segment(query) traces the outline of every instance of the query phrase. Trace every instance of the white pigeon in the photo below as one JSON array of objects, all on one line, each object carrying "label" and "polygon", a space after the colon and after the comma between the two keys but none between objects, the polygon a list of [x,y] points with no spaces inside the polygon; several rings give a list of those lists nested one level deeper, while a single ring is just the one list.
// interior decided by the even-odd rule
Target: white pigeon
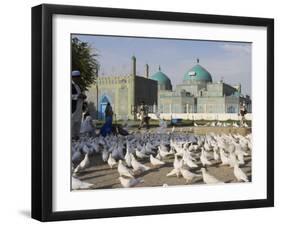
[{"label": "white pigeon", "polygon": [[125,161],[128,167],[129,167],[133,166],[131,164],[131,156],[129,152],[128,147],[126,153],[125,157]]},{"label": "white pigeon", "polygon": [[212,184],[223,183],[223,182],[219,180],[212,175],[208,173],[207,173],[205,168],[201,168],[203,179],[204,183],[208,184]]},{"label": "white pigeon", "polygon": [[147,166],[143,164],[142,164],[136,160],[134,156],[131,154],[131,164],[134,170],[135,171],[139,171],[143,172],[148,170],[151,168]]},{"label": "white pigeon", "polygon": [[148,142],[145,146],[145,150],[144,153],[148,155],[153,154],[154,154],[154,151],[151,149],[155,148]]},{"label": "white pigeon", "polygon": [[219,156],[216,150],[214,148],[213,150],[213,156],[214,160],[218,161],[219,160]]},{"label": "white pigeon", "polygon": [[220,149],[220,156],[222,163],[219,165],[228,165],[229,164],[229,160],[227,156],[224,152],[223,149]]},{"label": "white pigeon", "polygon": [[102,152],[102,158],[104,162],[107,162],[109,155],[108,151],[104,150]]},{"label": "white pigeon", "polygon": [[204,148],[206,151],[210,151],[212,148],[208,142],[205,142],[204,144]]},{"label": "white pigeon", "polygon": [[179,156],[183,156],[184,152],[185,152],[184,148],[181,147],[181,145],[175,145],[174,148]]},{"label": "white pigeon", "polygon": [[200,160],[203,166],[208,165],[212,165],[212,164],[207,158],[203,149],[201,151]]},{"label": "white pigeon", "polygon": [[159,160],[163,159],[162,158],[160,154],[158,153],[155,158]]},{"label": "white pigeon", "polygon": [[133,153],[134,151],[133,147],[132,146],[132,142],[133,144],[134,140],[131,140],[130,143],[127,139],[126,144],[126,151],[130,153]]},{"label": "white pigeon", "polygon": [[127,178],[120,176],[119,179],[121,183],[121,185],[125,188],[135,187],[137,185],[144,182],[141,178]]},{"label": "white pigeon", "polygon": [[179,160],[178,157],[178,156],[176,153],[173,164],[175,171],[176,169],[176,174],[178,178],[180,175],[180,169],[182,168],[183,164],[183,160]]},{"label": "white pigeon", "polygon": [[164,149],[162,146],[158,146],[158,152],[161,157],[161,158],[165,158],[167,156],[171,154],[166,150],[168,149]]},{"label": "white pigeon", "polygon": [[229,163],[230,167],[234,167],[235,163],[236,165],[237,160],[236,156],[234,152],[231,152],[229,155]]},{"label": "white pigeon", "polygon": [[90,166],[89,154],[87,153],[84,158],[75,169],[74,172],[75,173],[77,173],[85,169]]},{"label": "white pigeon", "polygon": [[218,144],[216,143],[213,148],[213,156],[214,160],[218,161],[219,159],[219,153],[218,155],[219,149]]},{"label": "white pigeon", "polygon": [[186,169],[182,168],[181,167],[180,172],[185,180],[186,180],[186,184],[187,183],[193,182],[191,181],[196,177],[201,177],[201,175],[195,174]]},{"label": "white pigeon", "polygon": [[194,152],[198,150],[199,145],[197,145],[191,144],[188,148],[189,153],[190,152]]},{"label": "white pigeon", "polygon": [[186,150],[191,151],[193,151],[193,144],[190,144],[190,142],[187,142],[183,144],[183,148]]},{"label": "white pigeon", "polygon": [[198,124],[194,122],[194,126],[197,127],[198,127]]},{"label": "white pigeon", "polygon": [[193,162],[190,158],[187,158],[185,162],[188,167],[191,168],[196,168],[199,166],[197,164]]},{"label": "white pigeon", "polygon": [[158,159],[153,157],[153,155],[150,155],[150,161],[153,166],[157,166],[165,164],[166,163]]},{"label": "white pigeon", "polygon": [[238,164],[240,165],[244,165],[245,164],[244,157],[243,153],[238,153],[237,156],[238,160]]},{"label": "white pigeon", "polygon": [[74,177],[72,177],[72,188],[73,190],[84,189],[90,188],[94,185],[86,182],[84,182]]},{"label": "white pigeon", "polygon": [[246,143],[241,142],[240,144],[235,144],[235,153],[237,156],[241,154],[241,155],[246,156],[250,155],[246,152],[248,148],[248,144]]},{"label": "white pigeon", "polygon": [[235,163],[234,166],[234,174],[238,182],[239,181],[249,182],[249,181],[246,175],[242,170],[242,169],[239,168],[238,163]]},{"label": "white pigeon", "polygon": [[[169,155],[173,155],[177,153],[176,152],[174,148],[171,148],[170,152],[169,150]],[[158,154],[159,154],[159,153],[158,152]]]},{"label": "white pigeon", "polygon": [[190,154],[189,156],[187,152],[185,152],[183,156],[183,160],[184,164],[185,164],[189,167],[192,168],[196,168],[199,166],[197,164],[193,162],[193,159],[192,161]]},{"label": "white pigeon", "polygon": [[139,152],[136,148],[135,152],[136,151],[135,153],[138,158],[141,159],[148,158],[149,156],[140,151]]},{"label": "white pigeon", "polygon": [[227,151],[230,153],[235,151],[235,146],[232,142],[231,144],[229,144]]},{"label": "white pigeon", "polygon": [[113,166],[117,164],[116,160],[112,157],[112,155],[110,152],[108,160],[107,161],[107,162],[111,169],[113,168]]},{"label": "white pigeon", "polygon": [[120,176],[131,177],[129,178],[134,178],[133,173],[132,171],[125,166],[123,165],[122,160],[119,160],[118,167],[118,169],[117,167]]},{"label": "white pigeon", "polygon": [[118,143],[117,147],[114,148],[112,152],[112,157],[116,159],[124,159],[123,146],[124,145],[121,145]]},{"label": "white pigeon", "polygon": [[152,149],[156,148],[153,146],[155,145],[153,145],[149,142],[146,143],[146,148],[148,152]]}]

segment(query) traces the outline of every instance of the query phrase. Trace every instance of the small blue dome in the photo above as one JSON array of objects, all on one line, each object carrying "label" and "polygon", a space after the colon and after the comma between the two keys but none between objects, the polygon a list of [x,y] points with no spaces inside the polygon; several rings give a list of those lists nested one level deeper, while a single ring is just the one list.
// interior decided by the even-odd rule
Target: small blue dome
[{"label": "small blue dome", "polygon": [[159,71],[152,75],[150,78],[158,82],[158,86],[159,85],[161,89],[165,89],[170,90],[172,89],[171,81],[167,75],[162,72],[160,67],[159,66]]}]

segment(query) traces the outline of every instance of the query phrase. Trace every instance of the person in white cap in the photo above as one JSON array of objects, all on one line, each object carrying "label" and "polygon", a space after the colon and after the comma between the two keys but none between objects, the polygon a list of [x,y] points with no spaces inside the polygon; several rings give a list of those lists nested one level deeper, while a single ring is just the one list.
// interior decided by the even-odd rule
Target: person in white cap
[{"label": "person in white cap", "polygon": [[72,71],[72,116],[71,120],[72,124],[71,126],[72,134],[72,138],[75,139],[79,139],[80,129],[81,125],[82,113],[83,102],[86,97],[82,92],[82,91],[78,84],[81,77],[80,71],[76,70],[74,71]]}]

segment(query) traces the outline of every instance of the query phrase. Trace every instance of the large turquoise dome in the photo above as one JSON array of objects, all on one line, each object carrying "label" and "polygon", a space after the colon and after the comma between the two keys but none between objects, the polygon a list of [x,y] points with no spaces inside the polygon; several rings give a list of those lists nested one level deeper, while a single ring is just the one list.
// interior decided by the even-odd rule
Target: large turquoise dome
[{"label": "large turquoise dome", "polygon": [[171,90],[172,88],[171,81],[167,75],[162,72],[160,67],[159,66],[159,71],[152,75],[150,78],[158,82],[158,86],[163,90],[163,89],[166,90]]},{"label": "large turquoise dome", "polygon": [[201,65],[197,64],[184,74],[184,79],[182,80],[187,81],[194,80],[201,81],[212,82],[212,78],[210,73],[204,68]]}]

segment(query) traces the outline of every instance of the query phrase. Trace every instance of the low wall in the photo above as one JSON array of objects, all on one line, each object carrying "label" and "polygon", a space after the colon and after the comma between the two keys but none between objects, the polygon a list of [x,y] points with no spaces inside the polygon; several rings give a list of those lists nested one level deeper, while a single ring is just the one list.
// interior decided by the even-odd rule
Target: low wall
[{"label": "low wall", "polygon": [[[234,120],[239,120],[242,118],[236,113],[161,113],[160,116],[161,119],[168,120],[174,119],[179,118],[177,119],[192,120],[217,120],[221,121]],[[252,113],[251,115],[250,113],[245,115],[245,119],[248,120],[252,120]],[[156,114],[152,113],[148,115],[153,119],[157,119],[157,118]]]},{"label": "low wall", "polygon": [[193,127],[192,130],[193,133],[199,135],[203,135],[212,133],[219,134],[239,134],[243,136],[245,136],[251,133],[251,128],[243,128],[225,127]]}]

